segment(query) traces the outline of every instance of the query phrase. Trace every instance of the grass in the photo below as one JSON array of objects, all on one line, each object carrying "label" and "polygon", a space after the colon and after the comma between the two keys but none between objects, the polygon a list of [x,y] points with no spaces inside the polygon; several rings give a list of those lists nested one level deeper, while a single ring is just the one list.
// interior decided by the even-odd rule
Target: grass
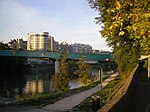
[{"label": "grass", "polygon": [[[76,94],[81,92],[92,88],[98,85],[99,83],[99,81],[95,81],[97,82],[94,82],[90,84],[86,85],[88,86],[84,86],[77,88],[73,89],[63,92],[51,94],[41,94],[31,95],[27,94],[29,95],[20,96],[16,96],[16,97],[17,103],[16,101],[15,105],[30,105],[41,106],[45,106],[43,105],[54,103],[54,102],[66,97]],[[108,78],[110,76],[109,75],[103,76],[102,80],[103,79],[104,80]]]},{"label": "grass", "polygon": [[[120,87],[121,86],[121,82],[120,78],[122,77],[118,76],[115,78],[115,79],[108,83],[108,85],[106,85],[103,89],[101,94],[100,90],[99,92],[97,92],[94,94],[92,96],[100,96],[102,94],[102,106],[108,102],[110,99],[111,101],[111,99]],[[91,95],[90,97],[86,98],[82,103],[72,109],[72,111],[78,111],[87,112],[91,112],[92,110],[92,101]]]}]

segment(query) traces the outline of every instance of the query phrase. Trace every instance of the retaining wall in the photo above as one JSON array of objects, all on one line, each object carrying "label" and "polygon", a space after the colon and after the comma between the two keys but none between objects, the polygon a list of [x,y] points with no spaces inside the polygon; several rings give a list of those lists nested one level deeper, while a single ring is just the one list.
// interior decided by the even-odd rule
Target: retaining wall
[{"label": "retaining wall", "polygon": [[126,112],[126,108],[127,110],[126,106],[130,103],[128,103],[131,96],[133,87],[134,87],[135,79],[138,73],[139,67],[141,66],[137,66],[131,73],[129,77],[127,79],[123,85],[118,91],[114,97],[102,107],[97,111],[100,112]]}]

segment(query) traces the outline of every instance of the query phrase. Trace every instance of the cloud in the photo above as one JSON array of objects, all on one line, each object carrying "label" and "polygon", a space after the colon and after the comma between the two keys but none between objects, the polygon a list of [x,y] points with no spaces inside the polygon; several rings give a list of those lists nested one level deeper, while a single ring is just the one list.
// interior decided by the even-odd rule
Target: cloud
[{"label": "cloud", "polygon": [[[41,12],[38,10],[31,7],[26,6],[26,7],[16,2],[7,0],[3,0],[0,4],[0,16],[1,14],[0,23],[0,34],[1,40],[7,41],[11,38],[18,38],[16,37],[21,36],[25,37],[27,33],[32,32],[38,32],[46,29],[50,27],[55,27],[57,22],[57,20],[50,20],[50,18],[43,17]],[[49,22],[52,21],[54,22]]]},{"label": "cloud", "polygon": [[[26,0],[23,2],[19,0],[1,0],[0,5],[0,39],[5,42],[7,42],[11,39],[18,38],[23,38],[25,41],[27,33],[34,32],[40,32],[47,31],[51,34],[50,35],[54,36],[56,40],[61,41],[66,41],[70,43],[74,43],[76,42],[88,44],[92,45],[94,48],[107,50],[106,44],[105,40],[100,38],[101,36],[98,30],[101,28],[98,26],[93,22],[95,14],[93,14],[92,10],[87,9],[88,6],[85,7],[83,4],[83,1],[78,0],[79,4],[75,1],[71,4],[70,0],[69,0],[62,4],[57,4],[57,8],[56,6],[48,6],[52,3],[45,3],[49,5],[45,7],[42,7],[43,5],[39,4],[34,6],[28,3],[25,4]],[[82,4],[81,7],[77,5]],[[42,8],[46,8],[44,9],[42,11]],[[36,3],[38,2],[33,1]],[[39,7],[41,5],[40,9]],[[61,7],[61,9],[58,8]]]}]

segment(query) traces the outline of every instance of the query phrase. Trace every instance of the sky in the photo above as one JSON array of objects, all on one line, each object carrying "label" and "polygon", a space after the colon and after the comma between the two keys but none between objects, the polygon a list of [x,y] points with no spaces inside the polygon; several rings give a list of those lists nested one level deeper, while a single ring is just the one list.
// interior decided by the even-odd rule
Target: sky
[{"label": "sky", "polygon": [[0,41],[7,42],[11,41],[9,40],[11,39],[22,38],[23,40],[27,40],[27,33],[32,33],[49,32],[50,35],[53,36],[56,41],[62,42],[64,41],[69,43],[70,44],[77,43],[90,44],[93,48],[94,49],[110,51],[105,40],[101,35],[99,31],[101,30],[101,26],[96,24],[94,18],[98,16],[98,12],[90,8],[89,4],[88,4],[87,0],[0,0]]}]

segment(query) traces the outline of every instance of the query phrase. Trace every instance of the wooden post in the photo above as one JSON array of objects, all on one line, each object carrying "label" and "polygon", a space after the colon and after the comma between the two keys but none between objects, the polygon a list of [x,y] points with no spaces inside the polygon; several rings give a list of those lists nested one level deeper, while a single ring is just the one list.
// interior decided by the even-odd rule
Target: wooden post
[{"label": "wooden post", "polygon": [[150,79],[150,55],[148,55],[148,79]]}]

